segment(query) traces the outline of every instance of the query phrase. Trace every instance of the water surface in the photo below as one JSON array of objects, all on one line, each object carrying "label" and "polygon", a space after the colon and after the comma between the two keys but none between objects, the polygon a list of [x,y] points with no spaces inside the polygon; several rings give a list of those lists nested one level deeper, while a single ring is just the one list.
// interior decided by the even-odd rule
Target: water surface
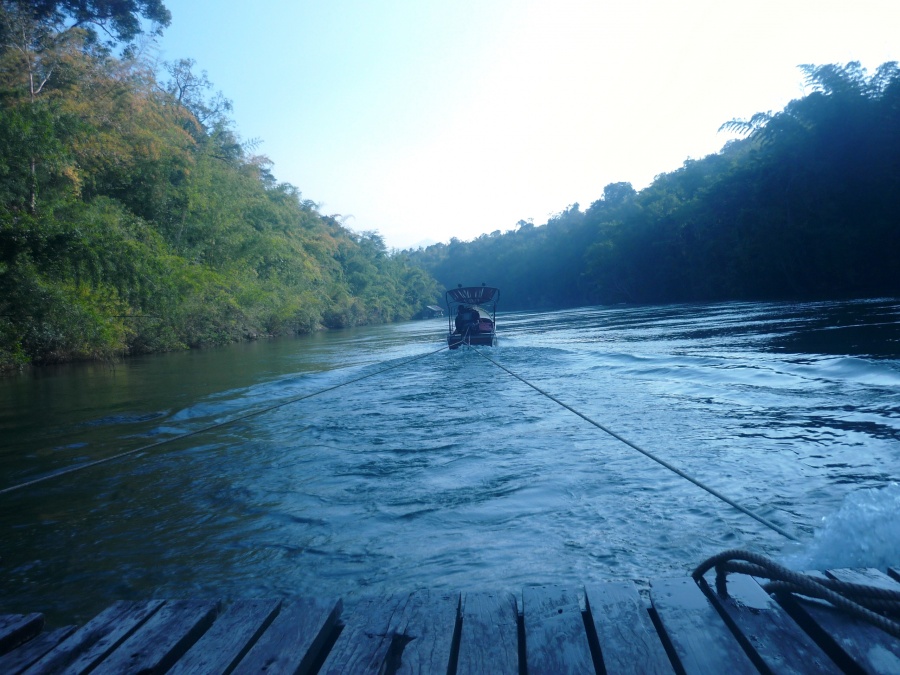
[{"label": "water surface", "polygon": [[191,437],[0,496],[2,611],[43,611],[55,622],[84,620],[117,599],[200,596],[221,598],[337,594],[351,602],[362,595],[418,588],[512,590],[542,582],[572,583],[685,575],[703,559],[726,548],[742,547],[811,565],[900,563],[894,515],[900,500],[900,301],[853,302],[596,307],[545,313],[509,313],[498,316],[500,345],[484,353],[564,402],[800,537],[800,547],[606,435],[469,350],[442,351],[446,322],[431,320],[128,360],[114,365],[74,365],[0,380],[0,489],[143,446],[376,373],[372,377]]}]

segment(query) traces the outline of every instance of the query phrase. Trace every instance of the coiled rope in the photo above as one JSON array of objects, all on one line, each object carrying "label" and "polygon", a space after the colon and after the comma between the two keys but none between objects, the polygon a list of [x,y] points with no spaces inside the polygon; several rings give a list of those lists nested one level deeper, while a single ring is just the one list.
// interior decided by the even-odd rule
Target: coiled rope
[{"label": "coiled rope", "polygon": [[793,541],[799,541],[799,539],[781,527],[756,513],[666,461],[575,409],[539,387],[489,357],[481,351],[467,344],[470,349],[484,358],[500,369],[587,422],[690,482],[781,535]]},{"label": "coiled rope", "polygon": [[435,354],[449,348],[445,346],[441,348],[386,367],[379,370],[311,393],[289,398],[272,405],[237,416],[230,419],[146,445],[97,460],[64,469],[23,483],[0,489],[0,496],[70,474],[123,458],[158,447],[225,427],[250,418],[264,414],[285,406],[329,392],[340,388],[384,373],[401,367]]},{"label": "coiled rope", "polygon": [[744,574],[771,580],[762,587],[769,593],[782,594],[791,593],[828,601],[835,607],[874,625],[895,637],[900,638],[900,623],[878,612],[900,614],[900,591],[824,578],[819,578],[793,571],[760,554],[737,549],[722,552],[710,558],[697,567],[692,575],[697,582],[714,566],[716,571],[716,588],[720,594],[727,595],[726,579],[729,572]]}]

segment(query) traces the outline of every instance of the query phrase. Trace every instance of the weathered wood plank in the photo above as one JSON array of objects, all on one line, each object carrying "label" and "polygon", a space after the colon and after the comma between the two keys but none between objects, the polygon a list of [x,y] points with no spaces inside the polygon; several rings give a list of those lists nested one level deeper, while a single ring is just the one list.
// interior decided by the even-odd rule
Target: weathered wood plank
[{"label": "weathered wood plank", "polygon": [[218,603],[214,601],[186,600],[168,601],[136,631],[121,644],[92,671],[96,675],[119,675],[123,673],[162,673],[172,666],[211,625],[218,611]]},{"label": "weathered wood plank", "polygon": [[460,593],[421,590],[411,593],[401,613],[393,617],[390,632],[395,636],[392,647],[394,652],[389,655],[389,663],[399,675],[407,673],[441,673],[447,671],[451,662],[460,606]]},{"label": "weathered wood plank", "polygon": [[596,672],[576,590],[558,585],[527,586],[523,591],[523,616],[527,670],[530,675]]},{"label": "weathered wood plank", "polygon": [[[900,641],[868,623],[854,618],[824,602],[791,595],[779,595],[778,600],[841,668],[847,671],[895,675],[900,673]],[[825,574],[816,571],[804,572],[810,576],[824,578]],[[859,582],[859,578],[847,576],[845,580]]]},{"label": "weathered wood plank", "polygon": [[[865,651],[865,661],[863,665],[872,672],[888,672],[900,674],[900,640],[872,626],[866,625],[865,633],[872,636],[868,642],[868,647]],[[841,581],[877,587],[895,591],[900,590],[900,584],[885,574],[875,569],[837,569],[826,571],[827,576]]]},{"label": "weathered wood plank", "polygon": [[33,664],[76,630],[76,626],[67,626],[41,634],[0,657],[0,673],[7,675],[17,675]]},{"label": "weathered wood plank", "polygon": [[42,614],[33,613],[26,615],[6,615],[0,616],[0,655],[4,654],[39,634],[44,626],[44,618]]},{"label": "weathered wood plank", "polygon": [[718,674],[757,673],[758,671],[709,601],[694,581],[689,578],[651,580],[651,601],[669,640],[685,672]]},{"label": "weathered wood plank", "polygon": [[597,637],[605,670],[608,675],[639,672],[644,674],[673,673],[674,669],[666,653],[658,634],[634,584],[630,582],[610,582],[588,586],[585,590],[587,609]]},{"label": "weathered wood plank", "polygon": [[[587,613],[579,605],[578,590],[554,585],[528,587],[523,590],[523,621],[519,625],[515,599],[510,593],[446,593],[425,591],[360,601],[339,634],[341,601],[293,600],[279,608],[279,600],[243,600],[234,602],[216,619],[217,603],[194,601],[117,603],[76,631],[70,627],[37,636],[0,657],[0,674],[116,672],[234,673],[375,673],[519,673],[666,672],[705,673],[826,673],[900,673],[900,641],[867,623],[857,621],[823,603],[796,597],[779,598],[787,613],[747,575],[729,575],[727,595],[721,595],[702,579],[699,586],[690,579],[664,579],[651,582],[652,611],[648,612],[630,581],[591,585],[583,592]],[[841,580],[898,589],[900,584],[876,570],[831,570],[827,575]],[[0,617],[0,634],[12,634],[26,616]]]},{"label": "weathered wood plank", "polygon": [[727,595],[718,594],[706,580],[701,581],[701,587],[715,606],[729,617],[733,625],[732,630],[738,631],[746,641],[747,647],[754,652],[756,661],[772,672],[786,675],[807,673],[836,674],[843,672],[825,653],[760,586],[752,577],[741,574],[730,574],[727,578]]},{"label": "weathered wood plank", "polygon": [[234,601],[215,621],[211,628],[205,633],[169,671],[169,675],[210,673],[210,674],[230,672],[247,653],[273,621],[281,606],[281,601],[276,599],[263,600],[247,599]]},{"label": "weathered wood plank", "polygon": [[900,591],[900,584],[889,576],[876,569],[868,568],[860,569],[835,569],[826,571],[825,575],[833,579],[850,583],[860,584],[893,591]]},{"label": "weathered wood plank", "polygon": [[378,673],[388,670],[399,673],[414,672],[443,672],[448,669],[453,653],[453,642],[460,602],[459,594],[427,591],[418,591],[410,594],[367,599],[360,602],[347,620],[345,627],[332,649],[320,672],[334,675],[340,673]]},{"label": "weathered wood plank", "polygon": [[29,675],[41,673],[80,673],[85,672],[97,664],[164,604],[160,599],[146,602],[117,602],[99,614],[48,653],[26,671]]},{"label": "weathered wood plank", "polygon": [[390,633],[391,621],[395,614],[399,614],[408,599],[408,595],[395,595],[390,597],[366,598],[361,600],[347,618],[342,631],[319,672],[329,675],[338,675],[342,673],[380,673],[387,659],[394,638]]},{"label": "weathered wood plank", "polygon": [[457,675],[478,675],[483,673],[519,675],[518,634],[518,615],[515,597],[509,593],[485,593],[467,593],[462,597],[461,618],[461,631],[457,665]]},{"label": "weathered wood plank", "polygon": [[234,675],[247,675],[255,673],[290,673],[299,675],[309,673],[336,625],[342,608],[341,600],[307,599],[284,601],[278,614],[256,643],[234,669]]},{"label": "weathered wood plank", "polygon": [[26,615],[18,614],[0,614],[0,635],[11,625],[20,621]]}]

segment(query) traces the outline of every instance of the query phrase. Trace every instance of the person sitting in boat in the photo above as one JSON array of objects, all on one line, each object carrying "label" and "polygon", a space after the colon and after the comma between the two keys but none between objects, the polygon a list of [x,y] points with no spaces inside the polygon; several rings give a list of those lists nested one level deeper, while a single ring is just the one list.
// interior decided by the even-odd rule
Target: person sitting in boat
[{"label": "person sitting in boat", "polygon": [[455,333],[462,334],[477,328],[477,312],[466,306],[460,305],[455,318]]},{"label": "person sitting in boat", "polygon": [[454,323],[455,327],[455,333],[459,334],[463,334],[465,332],[467,321],[467,316],[466,309],[463,305],[459,305],[457,313]]}]

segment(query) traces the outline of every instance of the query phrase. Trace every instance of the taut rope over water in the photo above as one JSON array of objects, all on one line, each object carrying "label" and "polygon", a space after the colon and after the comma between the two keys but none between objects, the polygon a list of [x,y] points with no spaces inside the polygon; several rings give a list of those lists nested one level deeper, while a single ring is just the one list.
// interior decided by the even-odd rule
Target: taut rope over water
[{"label": "taut rope over water", "polygon": [[742,512],[790,540],[799,541],[799,539],[776,524],[759,515],[666,461],[641,447],[605,426],[592,419],[495,361],[479,350],[467,344],[467,347],[510,375],[577,416],[673,472],[738,510]]},{"label": "taut rope over water", "polygon": [[84,464],[67,468],[57,472],[19,484],[0,489],[0,496],[9,493],[63,476],[116,460],[174,442],[231,425],[237,422],[272,411],[277,409],[375,376],[417,361],[449,348],[445,346],[439,349],[426,353],[362,376],[311,393],[289,398],[273,405],[243,414],[233,418],[199,429],[101,459]]}]

